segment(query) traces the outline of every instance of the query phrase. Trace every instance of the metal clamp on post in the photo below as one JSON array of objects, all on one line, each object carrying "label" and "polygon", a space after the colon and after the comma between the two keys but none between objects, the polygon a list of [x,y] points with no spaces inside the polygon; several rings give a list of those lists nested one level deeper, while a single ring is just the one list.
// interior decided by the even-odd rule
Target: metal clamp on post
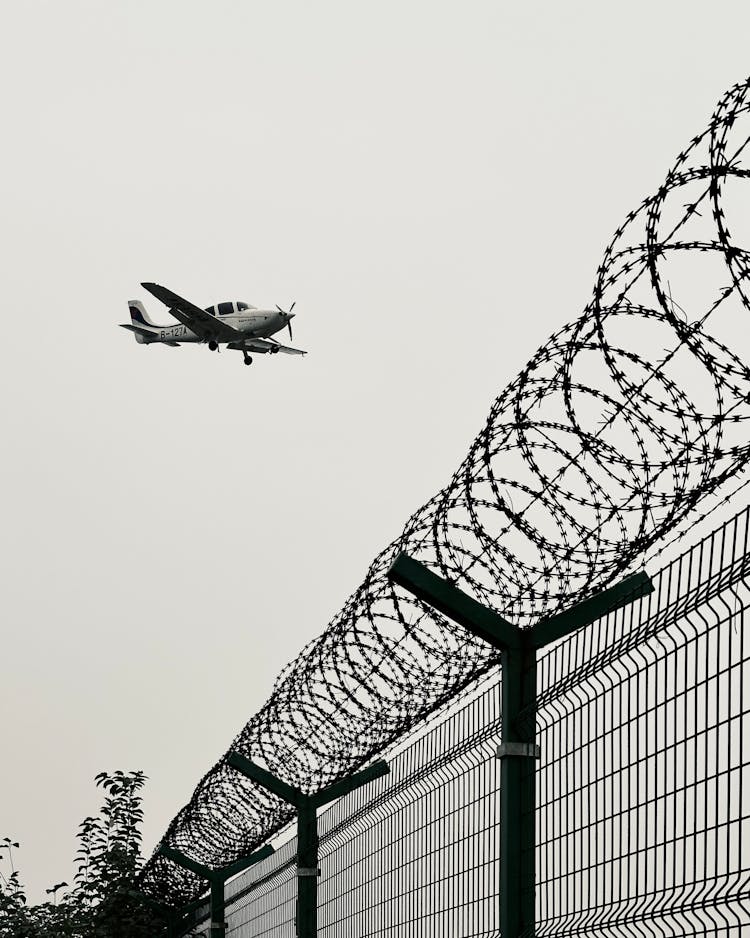
[{"label": "metal clamp on post", "polygon": [[496,754],[496,758],[501,759],[509,757],[518,757],[540,759],[541,753],[540,746],[534,743],[517,742],[510,741],[500,743],[497,748]]},{"label": "metal clamp on post", "polygon": [[297,867],[297,876],[300,877],[309,876],[320,877],[321,871],[319,867],[307,868],[309,867]]}]

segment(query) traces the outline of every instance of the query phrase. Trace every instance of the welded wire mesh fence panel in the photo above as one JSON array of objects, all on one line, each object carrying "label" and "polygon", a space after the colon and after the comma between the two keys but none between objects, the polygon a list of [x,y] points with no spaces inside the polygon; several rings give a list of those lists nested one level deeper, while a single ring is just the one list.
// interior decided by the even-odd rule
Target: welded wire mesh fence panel
[{"label": "welded wire mesh fence panel", "polygon": [[271,857],[250,870],[245,876],[237,878],[227,890],[227,934],[239,938],[262,935],[280,938],[295,934],[296,894],[296,839],[292,839]]},{"label": "welded wire mesh fence panel", "polygon": [[537,935],[741,935],[750,931],[750,742],[747,717],[750,706],[750,634],[744,628],[750,597],[747,579],[748,515],[744,512],[663,570],[655,579],[655,593],[637,604],[610,616],[552,648],[540,661],[540,697],[537,710],[538,738],[542,752],[537,791]]},{"label": "welded wire mesh fence panel", "polygon": [[493,758],[493,745],[499,741],[500,695],[496,684],[428,732],[391,760],[391,774],[334,806],[321,820],[321,878],[319,898],[319,934],[335,938],[354,935],[468,936],[491,934],[496,927],[497,887],[497,832],[499,771]]},{"label": "welded wire mesh fence panel", "polygon": [[[750,529],[747,509],[653,576],[655,592],[560,641],[539,655],[537,705],[524,715],[535,722],[542,756],[537,764],[536,855],[536,936],[627,936],[717,935],[733,938],[750,933],[750,633]],[[500,738],[501,680],[495,676],[389,754],[390,774],[354,792],[320,815],[318,934],[330,938],[377,936],[474,938],[499,936],[500,771],[494,750]],[[227,886],[228,935],[291,938],[295,933],[295,840],[290,840],[273,856]]]}]

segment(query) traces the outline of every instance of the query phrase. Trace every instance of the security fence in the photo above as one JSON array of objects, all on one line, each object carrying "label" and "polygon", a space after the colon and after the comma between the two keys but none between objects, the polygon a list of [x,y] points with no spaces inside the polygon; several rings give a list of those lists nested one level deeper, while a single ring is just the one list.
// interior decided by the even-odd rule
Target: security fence
[{"label": "security fence", "polygon": [[[612,588],[626,589],[620,578],[643,562],[643,556],[691,527],[716,494],[748,483],[739,478],[750,460],[750,371],[745,324],[750,308],[750,252],[742,241],[742,194],[750,175],[750,83],[747,79],[724,93],[708,123],[688,142],[656,189],[622,221],[605,251],[586,307],[547,341],[495,399],[482,428],[448,483],[409,517],[400,534],[373,559],[362,580],[324,629],[278,676],[271,694],[196,786],[139,876],[138,887],[154,901],[173,911],[197,901],[207,880],[214,891],[215,932],[221,925],[223,885],[233,875],[262,859],[257,853],[296,816],[302,836],[298,858],[303,938],[315,934],[317,839],[313,814],[346,787],[374,780],[361,770],[503,661],[503,739],[501,802],[506,813],[500,879],[505,895],[521,891],[520,878],[527,881],[533,826],[519,802],[531,799],[536,778],[519,760],[533,756],[535,720],[520,719],[541,691],[533,664],[553,637],[561,638],[560,617],[571,627],[590,621],[577,606],[592,600],[602,616]],[[437,579],[462,594],[453,612],[432,601]],[[513,938],[535,917],[528,895],[520,914],[500,927]],[[394,579],[394,564],[403,555],[434,576],[432,581],[412,565]],[[650,605],[628,612],[648,620]],[[661,582],[658,603],[668,602]]]},{"label": "security fence", "polygon": [[[536,780],[534,869],[536,881],[522,884],[535,901],[535,924],[526,931],[541,936],[718,935],[737,938],[750,928],[750,741],[744,721],[750,702],[750,635],[743,627],[750,600],[750,509],[746,509],[651,577],[654,590],[551,644],[537,658],[537,699],[519,719],[534,722],[541,756],[524,762]],[[387,755],[391,773],[340,799],[319,817],[318,933],[333,938],[375,936],[469,938],[501,935],[501,867],[500,764],[502,676],[498,668]],[[290,938],[295,934],[296,844],[292,837],[272,855],[226,885],[226,920],[228,935]],[[198,914],[195,929],[208,935],[207,906]]]}]

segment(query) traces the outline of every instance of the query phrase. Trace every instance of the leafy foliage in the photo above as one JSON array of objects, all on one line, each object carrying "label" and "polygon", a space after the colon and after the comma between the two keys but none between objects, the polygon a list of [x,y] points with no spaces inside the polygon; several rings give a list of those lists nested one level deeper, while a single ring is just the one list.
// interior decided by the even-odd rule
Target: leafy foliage
[{"label": "leafy foliage", "polygon": [[153,938],[166,933],[165,920],[153,906],[148,906],[135,890],[135,878],[142,864],[141,846],[142,790],[147,777],[140,771],[127,773],[118,770],[112,774],[101,772],[95,777],[96,785],[105,792],[104,802],[98,815],[85,818],[80,825],[77,836],[79,846],[75,858],[76,871],[73,886],[61,881],[47,889],[48,901],[30,907],[15,864],[15,854],[21,845],[7,837],[0,841],[0,938]]}]

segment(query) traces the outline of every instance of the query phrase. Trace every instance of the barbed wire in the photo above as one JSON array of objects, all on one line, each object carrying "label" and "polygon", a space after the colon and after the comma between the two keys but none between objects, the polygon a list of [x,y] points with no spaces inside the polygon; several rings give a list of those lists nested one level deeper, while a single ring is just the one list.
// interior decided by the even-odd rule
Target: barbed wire
[{"label": "barbed wire", "polygon": [[[496,663],[497,653],[387,581],[388,568],[402,550],[523,628],[586,597],[634,567],[649,550],[689,517],[693,507],[745,467],[750,450],[744,423],[750,416],[750,367],[720,339],[726,332],[736,338],[738,317],[748,314],[749,253],[730,234],[727,203],[740,206],[750,139],[750,79],[731,88],[720,101],[706,129],[681,152],[659,189],[628,215],[611,242],[598,269],[592,299],[580,317],[553,335],[495,401],[486,422],[450,483],[410,518],[400,536],[375,558],[363,581],[325,631],[282,671],[268,700],[230,746],[306,792],[312,792],[354,771]],[[219,868],[258,847],[292,818],[291,808],[232,769],[223,757],[198,784],[191,800],[170,824],[163,841],[210,868]],[[203,886],[198,878],[155,853],[141,872],[142,888],[174,907],[194,899]]]}]

